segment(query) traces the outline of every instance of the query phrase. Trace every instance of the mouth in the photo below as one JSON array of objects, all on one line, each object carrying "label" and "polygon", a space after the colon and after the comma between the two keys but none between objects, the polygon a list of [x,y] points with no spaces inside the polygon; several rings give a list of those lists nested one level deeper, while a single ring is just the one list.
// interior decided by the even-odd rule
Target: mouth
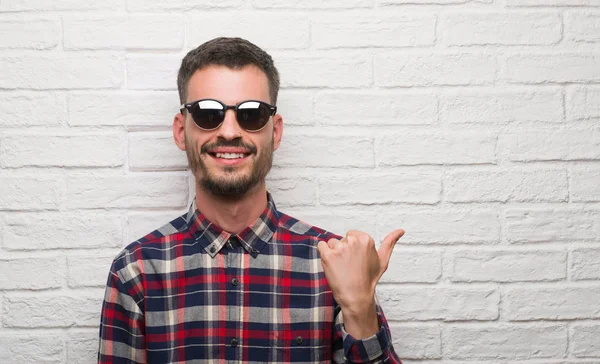
[{"label": "mouth", "polygon": [[245,153],[237,152],[239,153],[216,152],[208,152],[209,155],[216,161],[221,164],[228,165],[232,165],[239,164],[245,161],[250,157],[251,153]]}]

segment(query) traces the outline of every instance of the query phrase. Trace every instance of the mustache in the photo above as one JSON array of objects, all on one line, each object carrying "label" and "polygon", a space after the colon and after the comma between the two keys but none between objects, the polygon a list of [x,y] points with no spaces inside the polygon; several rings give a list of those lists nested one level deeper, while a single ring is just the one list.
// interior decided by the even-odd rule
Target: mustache
[{"label": "mustache", "polygon": [[200,152],[203,154],[208,153],[212,149],[219,147],[230,147],[243,148],[250,152],[251,154],[255,154],[257,150],[254,145],[243,142],[242,139],[234,139],[230,141],[223,139],[218,139],[216,142],[204,144],[201,148]]}]

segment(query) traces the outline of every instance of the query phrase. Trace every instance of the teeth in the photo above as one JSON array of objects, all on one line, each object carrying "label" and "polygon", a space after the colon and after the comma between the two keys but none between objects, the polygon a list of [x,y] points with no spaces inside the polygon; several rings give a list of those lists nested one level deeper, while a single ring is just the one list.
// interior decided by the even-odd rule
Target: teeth
[{"label": "teeth", "polygon": [[242,158],[245,156],[241,153],[216,153],[216,157],[218,158],[231,159],[235,159]]}]

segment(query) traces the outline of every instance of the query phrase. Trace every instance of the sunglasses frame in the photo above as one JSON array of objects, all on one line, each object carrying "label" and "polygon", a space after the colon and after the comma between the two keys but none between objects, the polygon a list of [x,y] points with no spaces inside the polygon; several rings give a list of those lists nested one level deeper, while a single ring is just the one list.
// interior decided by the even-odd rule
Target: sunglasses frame
[{"label": "sunglasses frame", "polygon": [[[193,120],[192,108],[200,102],[205,101],[213,101],[218,103],[223,106],[223,110],[224,115],[230,109],[235,110],[236,120],[241,128],[248,132],[257,132],[261,130],[268,124],[268,119],[266,124],[259,129],[255,130],[248,130],[242,125],[238,119],[237,115],[240,105],[249,102],[256,102],[267,107],[268,108],[270,117],[274,116],[277,111],[277,107],[269,104],[263,101],[257,100],[246,100],[242,101],[235,105],[227,105],[219,100],[207,98],[197,100],[180,105],[180,111],[183,115],[184,110],[187,110]],[[203,128],[198,125],[194,119],[194,123],[195,125],[202,130],[206,131],[210,131],[218,129],[222,124],[224,122],[225,116],[223,116],[223,120],[215,127],[210,129]]]}]

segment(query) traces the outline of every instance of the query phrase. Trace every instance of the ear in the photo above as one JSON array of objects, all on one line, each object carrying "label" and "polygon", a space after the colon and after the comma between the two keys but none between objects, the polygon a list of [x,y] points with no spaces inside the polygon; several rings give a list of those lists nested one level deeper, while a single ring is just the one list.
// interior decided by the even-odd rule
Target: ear
[{"label": "ear", "polygon": [[277,150],[280,144],[282,136],[283,130],[283,119],[281,115],[277,114],[273,116],[273,132],[274,150]]},{"label": "ear", "polygon": [[181,113],[177,113],[174,117],[173,124],[173,135],[175,143],[179,148],[180,150],[185,151],[186,147],[185,146],[185,124],[186,120],[185,116]]}]

